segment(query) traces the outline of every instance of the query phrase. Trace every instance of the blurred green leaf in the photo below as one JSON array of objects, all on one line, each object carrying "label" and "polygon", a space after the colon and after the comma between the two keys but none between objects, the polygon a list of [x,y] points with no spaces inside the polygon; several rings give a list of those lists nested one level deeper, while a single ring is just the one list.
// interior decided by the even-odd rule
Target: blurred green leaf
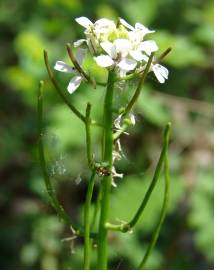
[{"label": "blurred green leaf", "polygon": [[101,3],[97,6],[96,13],[98,18],[104,18],[102,17],[106,18],[117,21],[118,14],[117,11],[110,6],[106,4],[102,3]]},{"label": "blurred green leaf", "polygon": [[45,254],[47,255],[44,255],[41,261],[41,266],[42,270],[58,270],[58,263],[57,258],[53,255]]},{"label": "blurred green leaf", "polygon": [[204,44],[212,46],[214,45],[214,30],[213,32],[214,27],[214,23],[212,24],[203,24],[199,26],[193,34],[197,41],[203,42]]},{"label": "blurred green leaf", "polygon": [[141,23],[145,25],[147,25],[152,22],[156,15],[158,11],[159,4],[158,1],[154,0],[146,1],[136,0],[138,1],[133,1],[127,0],[125,4],[123,5],[122,6],[122,10],[123,9],[128,20],[132,23],[140,22]]},{"label": "blurred green leaf", "polygon": [[35,263],[36,263],[37,260],[39,256],[39,252],[38,248],[35,244],[31,243],[33,244],[29,244],[25,245],[21,251],[21,261],[22,261],[24,265],[31,266]]},{"label": "blurred green leaf", "polygon": [[167,47],[172,47],[172,51],[166,58],[166,62],[170,64],[175,67],[180,68],[186,67],[190,65],[204,66],[206,62],[206,58],[204,53],[201,47],[195,44],[187,37],[183,35],[184,36],[173,35],[165,31],[157,31],[159,32],[155,34],[155,39],[159,46],[160,50],[160,51],[164,51]]},{"label": "blurred green leaf", "polygon": [[194,232],[193,236],[196,244],[203,254],[208,258],[212,260],[214,259],[214,252],[213,248],[214,236],[214,228],[212,225],[214,222],[214,192],[213,177],[213,173],[210,174],[205,172],[205,173],[198,175],[197,182],[194,191],[191,196],[191,211],[189,217],[189,225],[193,228]]}]

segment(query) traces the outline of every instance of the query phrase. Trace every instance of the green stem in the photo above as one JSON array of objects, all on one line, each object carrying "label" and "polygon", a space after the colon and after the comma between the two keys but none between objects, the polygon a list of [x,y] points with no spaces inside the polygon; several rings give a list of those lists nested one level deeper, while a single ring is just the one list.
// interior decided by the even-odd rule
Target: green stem
[{"label": "green stem", "polygon": [[107,222],[106,227],[110,230],[126,232],[132,229],[136,224],[139,220],[146,206],[159,178],[164,160],[167,153],[169,136],[171,125],[171,123],[168,123],[166,126],[164,133],[164,139],[163,146],[158,163],[157,164],[153,178],[151,183],[145,195],[141,204],[136,213],[130,222],[124,224],[116,225],[108,223]]},{"label": "green stem", "polygon": [[85,118],[69,101],[66,97],[63,92],[60,88],[58,84],[50,67],[48,60],[48,55],[47,51],[44,50],[44,59],[45,63],[48,73],[49,77],[52,82],[52,83],[57,91],[57,92],[62,99],[65,103],[77,117],[85,123]]},{"label": "green stem", "polygon": [[112,168],[112,153],[113,147],[112,124],[112,105],[113,101],[114,79],[115,75],[114,71],[109,71],[108,81],[105,99],[104,104],[104,141],[103,162],[108,163],[108,168],[109,174],[108,176],[104,176],[101,185],[102,190],[101,205],[101,210],[99,226],[98,241],[98,270],[107,270],[107,229],[105,225],[107,221],[109,209],[110,192],[112,180],[111,172]]},{"label": "green stem", "polygon": [[120,77],[116,78],[115,82],[122,81],[127,81],[137,77],[142,73],[140,72],[134,72],[134,73],[127,75],[123,77]]},{"label": "green stem", "polygon": [[88,103],[86,109],[85,123],[86,135],[86,140],[87,156],[88,164],[89,168],[92,168],[92,152],[91,147],[92,149],[91,144],[91,128],[90,130],[91,122],[90,116],[91,110],[91,105],[92,104]]},{"label": "green stem", "polygon": [[113,140],[115,141],[120,138],[120,137],[127,129],[130,125],[131,124],[125,123],[124,123],[119,130],[114,133],[113,136]]},{"label": "green stem", "polygon": [[97,218],[97,217],[99,210],[101,195],[101,189],[99,186],[99,188],[95,204],[94,209],[94,211],[91,224],[91,230],[93,230],[96,224]]},{"label": "green stem", "polygon": [[88,186],[85,203],[84,210],[84,259],[83,270],[89,270],[90,268],[90,259],[91,247],[90,230],[90,223],[91,225],[90,218],[91,202],[93,191],[95,180],[96,173],[96,169],[93,169],[91,177],[89,181]]},{"label": "green stem", "polygon": [[86,80],[90,82],[90,77],[86,74],[77,61],[73,53],[71,48],[71,44],[69,43],[68,42],[66,46],[69,57],[71,60],[71,61],[76,69],[79,73],[79,74],[83,75],[83,76]]},{"label": "green stem", "polygon": [[98,82],[100,81],[97,82],[96,80],[96,85],[103,86],[101,87],[106,87],[107,85],[107,83],[103,82]]},{"label": "green stem", "polygon": [[154,64],[159,63],[171,52],[172,48],[170,47],[168,48],[158,57],[154,63]]},{"label": "green stem", "polygon": [[163,146],[159,160],[155,171],[154,176],[150,185],[140,206],[138,210],[133,218],[129,223],[129,225],[131,228],[135,226],[141,216],[143,211],[144,211],[145,207],[147,204],[150,197],[159,178],[161,171],[162,165],[164,161],[165,156],[167,152],[168,146],[168,141],[171,124],[169,123],[168,123],[165,129],[164,134],[164,141]]},{"label": "green stem", "polygon": [[162,207],[159,221],[156,227],[154,232],[150,243],[145,254],[141,263],[138,268],[138,270],[144,270],[145,265],[151,253],[151,252],[155,245],[159,236],[161,227],[165,218],[168,204],[169,198],[170,181],[169,174],[168,155],[168,148],[169,136],[169,132],[166,131],[165,134],[165,140],[166,146],[164,160],[164,170],[165,186],[163,203]]},{"label": "green stem", "polygon": [[96,88],[96,84],[95,80],[91,77],[83,70],[78,62],[75,57],[73,53],[71,48],[71,44],[67,43],[66,47],[67,49],[68,54],[74,66],[79,73],[81,75],[90,83],[91,83],[94,88]]},{"label": "green stem", "polygon": [[150,67],[152,63],[152,59],[153,59],[154,54],[153,52],[150,56],[145,69],[139,82],[136,90],[132,98],[125,109],[123,114],[124,116],[128,114],[131,110],[133,106],[137,100],[140,94],[142,86],[146,78],[149,71]]},{"label": "green stem", "polygon": [[38,111],[38,131],[39,139],[38,143],[39,153],[39,159],[44,179],[46,188],[50,201],[60,218],[70,227],[75,234],[78,230],[72,223],[70,218],[67,214],[62,206],[59,202],[57,198],[54,190],[49,177],[47,170],[44,152],[43,139],[42,141],[43,131],[43,93],[42,89],[43,85],[43,81],[41,81],[39,86],[38,99],[38,103],[37,107]]}]

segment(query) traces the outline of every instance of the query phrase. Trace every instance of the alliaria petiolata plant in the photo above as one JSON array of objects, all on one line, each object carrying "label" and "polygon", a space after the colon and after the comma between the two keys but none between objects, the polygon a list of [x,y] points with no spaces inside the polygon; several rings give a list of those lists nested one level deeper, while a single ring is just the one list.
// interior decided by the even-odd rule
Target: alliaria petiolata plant
[{"label": "alliaria petiolata plant", "polygon": [[[136,212],[131,220],[127,222],[111,224],[108,220],[112,186],[116,186],[114,178],[118,177],[122,178],[123,174],[116,173],[115,160],[123,158],[120,141],[121,134],[125,134],[130,125],[135,125],[135,118],[132,111],[134,106],[137,101],[148,73],[153,72],[159,82],[163,84],[168,77],[168,70],[160,64],[163,59],[170,51],[170,48],[157,57],[153,56],[158,50],[157,42],[146,38],[155,31],[150,30],[140,23],[136,23],[134,28],[123,19],[119,18],[116,24],[112,21],[104,18],[100,19],[93,23],[87,17],[80,17],[75,20],[84,28],[85,38],[78,40],[73,44],[76,49],[76,54],[74,54],[71,45],[67,43],[67,51],[72,64],[71,66],[61,61],[57,61],[54,67],[55,70],[62,72],[70,73],[72,77],[67,88],[68,92],[72,94],[77,90],[81,83],[89,83],[94,89],[98,84],[106,88],[104,103],[100,108],[103,115],[103,120],[100,124],[96,119],[91,119],[91,112],[93,104],[87,103],[85,114],[79,111],[70,101],[60,87],[48,62],[48,56],[46,51],[44,51],[44,58],[46,66],[50,79],[61,98],[70,109],[79,119],[85,127],[86,147],[86,154],[88,162],[88,168],[91,172],[84,204],[84,224],[80,226],[75,225],[58,200],[52,185],[46,166],[43,143],[43,97],[42,90],[43,82],[40,83],[40,89],[38,99],[39,156],[39,157],[50,202],[58,214],[71,229],[74,236],[84,237],[84,257],[82,269],[89,270],[92,248],[92,242],[96,243],[97,249],[97,270],[108,270],[108,232],[113,231],[125,233],[132,231],[140,218],[146,206],[159,177],[162,167],[164,167],[165,183],[165,187],[163,203],[159,220],[157,224],[146,252],[142,260],[139,264],[138,270],[143,270],[147,260],[157,240],[166,212],[169,192],[168,160],[167,156],[170,127],[170,123],[167,124],[164,132],[163,147],[150,185]],[[134,79],[137,83],[135,92],[131,98],[123,108],[113,108],[114,95],[116,90],[115,85],[121,81],[126,82]],[[106,82],[97,82],[92,74],[82,68],[82,64],[86,55],[89,54],[100,68],[106,68],[108,73],[108,78]],[[100,141],[100,149],[101,157],[96,157],[93,152],[93,148],[91,140],[91,129],[96,126],[102,130],[102,137]],[[93,216],[93,220],[91,220],[91,201],[96,177],[99,179],[100,191],[99,197],[100,211],[96,211]],[[94,231],[93,225],[97,217],[99,221],[98,231]]]}]

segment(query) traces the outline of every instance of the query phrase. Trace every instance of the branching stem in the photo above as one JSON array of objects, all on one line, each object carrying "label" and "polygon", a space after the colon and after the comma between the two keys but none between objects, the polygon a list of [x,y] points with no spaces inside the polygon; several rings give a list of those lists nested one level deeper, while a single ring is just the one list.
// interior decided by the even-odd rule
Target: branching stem
[{"label": "branching stem", "polygon": [[[44,151],[43,138],[43,85],[43,81],[41,81],[39,85],[38,98],[37,108],[38,112],[38,140],[39,160],[44,180],[47,193],[51,204],[57,213],[60,218],[70,227],[73,233],[77,236],[83,237],[84,235],[84,231],[82,228],[78,228],[72,221],[70,217],[66,212],[63,207],[58,200],[55,191],[53,187],[48,173],[47,168]],[[90,238],[97,238],[97,234],[93,232],[90,233]]]},{"label": "branching stem", "polygon": [[157,164],[153,178],[151,183],[143,199],[141,204],[138,209],[136,213],[133,217],[130,222],[122,224],[116,225],[108,223],[106,223],[106,225],[107,229],[117,231],[126,232],[131,230],[137,223],[142,215],[143,212],[148,202],[159,178],[164,161],[167,154],[168,146],[169,136],[171,125],[169,122],[166,126],[164,133],[164,138],[163,145],[159,160]]},{"label": "branching stem", "polygon": [[39,86],[38,99],[38,103],[37,107],[38,111],[38,133],[39,139],[38,143],[39,153],[39,159],[44,179],[47,192],[51,203],[54,208],[59,216],[72,230],[75,234],[78,230],[77,227],[73,225],[70,218],[62,206],[59,202],[57,198],[54,190],[49,177],[47,170],[44,152],[43,139],[42,141],[43,133],[43,85],[43,81],[41,81]]},{"label": "branching stem", "polygon": [[168,157],[168,153],[169,133],[169,128],[168,131],[166,129],[165,134],[165,141],[166,147],[164,159],[164,170],[165,186],[163,202],[159,220],[157,225],[152,236],[152,238],[150,242],[146,252],[141,263],[140,264],[138,268],[138,270],[144,270],[146,262],[147,262],[152,250],[154,247],[157,241],[158,237],[159,236],[161,227],[165,218],[168,204],[169,199],[170,181],[169,174]]},{"label": "branching stem", "polygon": [[133,96],[130,101],[126,107],[124,111],[123,116],[127,115],[131,110],[133,106],[136,102],[140,94],[142,86],[146,78],[153,60],[154,53],[153,52],[150,56],[145,68],[144,72],[143,72],[137,87],[135,92]]},{"label": "branching stem", "polygon": [[47,51],[44,50],[44,59],[47,70],[49,77],[57,92],[62,99],[65,103],[78,118],[85,123],[85,117],[76,109],[74,105],[72,105],[65,95],[61,89],[58,84],[50,67],[48,60],[48,55]]}]

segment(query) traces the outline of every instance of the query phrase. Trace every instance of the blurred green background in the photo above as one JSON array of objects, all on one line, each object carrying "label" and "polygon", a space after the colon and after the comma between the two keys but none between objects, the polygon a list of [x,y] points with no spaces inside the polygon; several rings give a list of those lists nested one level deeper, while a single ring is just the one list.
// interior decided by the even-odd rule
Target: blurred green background
[{"label": "blurred green background", "polygon": [[[48,203],[39,165],[37,152],[36,99],[39,80],[45,79],[45,143],[48,160],[48,169],[61,201],[75,221],[82,222],[82,209],[88,176],[85,154],[85,142],[84,128],[59,98],[48,80],[43,60],[42,50],[47,48],[52,65],[57,60],[68,60],[65,51],[65,44],[83,37],[83,30],[73,19],[79,16],[87,16],[93,20],[103,17],[115,19],[119,16],[133,24],[137,21],[157,31],[152,37],[160,45],[160,52],[171,46],[173,50],[164,63],[170,71],[169,80],[162,86],[152,77],[148,81],[135,108],[137,123],[135,127],[130,128],[130,135],[122,137],[122,147],[126,158],[116,164],[117,170],[125,174],[124,179],[117,181],[118,187],[112,191],[111,220],[126,220],[130,218],[138,205],[150,181],[161,147],[162,130],[168,120],[172,120],[173,128],[170,148],[171,196],[169,212],[161,232],[160,238],[147,266],[148,270],[167,270],[171,269],[208,270],[214,269],[214,105],[213,79],[214,74],[214,0],[135,0],[112,1],[98,0],[39,0],[35,1],[23,0],[1,0],[0,5],[0,64],[1,68],[0,79],[0,177],[1,181],[0,198],[0,270],[54,270],[81,269],[82,251],[82,240],[71,238],[71,232],[61,223]],[[164,181],[160,180],[147,209],[133,234],[111,234],[109,239],[110,247],[109,269],[135,270],[144,253],[159,215]],[[93,108],[93,114],[98,120],[101,116],[100,106],[104,96],[104,88],[91,89],[83,83],[76,93],[68,97],[83,112],[88,100],[96,104]],[[116,105],[123,105],[134,86],[130,84],[124,89],[120,85],[116,91]],[[100,79],[104,80],[105,72],[99,70],[93,63],[89,62],[90,69]],[[64,74],[56,74],[65,90],[70,77]],[[93,139],[97,146],[99,140],[99,133],[95,128]],[[98,146],[93,151],[98,152]]]}]

